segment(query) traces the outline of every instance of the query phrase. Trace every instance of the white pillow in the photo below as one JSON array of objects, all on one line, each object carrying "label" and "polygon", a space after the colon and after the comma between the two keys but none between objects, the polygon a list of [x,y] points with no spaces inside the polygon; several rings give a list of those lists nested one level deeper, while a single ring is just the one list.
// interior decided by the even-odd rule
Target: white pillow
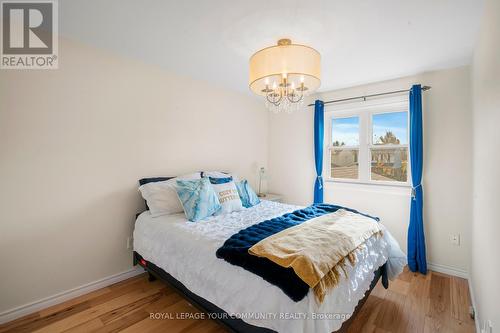
[{"label": "white pillow", "polygon": [[189,180],[200,179],[200,172],[173,178],[165,181],[147,183],[139,187],[139,190],[146,201],[152,217],[156,217],[170,214],[181,213],[184,211],[175,188],[176,184],[176,180]]},{"label": "white pillow", "polygon": [[211,184],[217,196],[222,207],[216,214],[217,215],[243,210],[243,205],[236,187],[234,181],[221,184]]},{"label": "white pillow", "polygon": [[239,180],[238,176],[236,174],[230,173],[226,173],[219,171],[203,171],[203,177],[221,178],[225,178],[232,177],[235,182]]}]

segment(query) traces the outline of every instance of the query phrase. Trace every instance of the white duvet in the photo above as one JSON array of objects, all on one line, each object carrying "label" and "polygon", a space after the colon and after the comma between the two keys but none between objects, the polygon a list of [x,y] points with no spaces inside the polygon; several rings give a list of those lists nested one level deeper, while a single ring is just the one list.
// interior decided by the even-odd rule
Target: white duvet
[{"label": "white duvet", "polygon": [[147,260],[160,267],[186,286],[189,290],[214,304],[220,308],[250,324],[268,328],[280,332],[305,332],[328,333],[339,329],[343,321],[347,320],[357,304],[368,289],[378,267],[389,259],[389,278],[394,277],[400,273],[406,263],[405,257],[394,239],[386,229],[383,238],[370,238],[366,243],[366,247],[357,253],[358,260],[354,267],[347,266],[349,278],[345,279],[327,295],[324,302],[319,306],[312,292],[299,302],[294,302],[280,289],[252,273],[216,257],[216,250],[231,236],[240,230],[252,225],[297,209],[301,207],[267,201],[263,201],[258,205],[242,211],[214,217],[195,223],[187,221],[183,213],[152,218],[148,210],[137,218],[134,233],[134,249]]}]

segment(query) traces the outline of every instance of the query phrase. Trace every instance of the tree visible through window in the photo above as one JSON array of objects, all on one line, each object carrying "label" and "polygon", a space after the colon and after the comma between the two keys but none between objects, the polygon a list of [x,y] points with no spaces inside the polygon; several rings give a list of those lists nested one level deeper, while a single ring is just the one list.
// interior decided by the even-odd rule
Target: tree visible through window
[{"label": "tree visible through window", "polygon": [[407,128],[407,112],[391,112],[389,113],[374,114],[372,117],[372,126],[373,140],[370,148],[371,162],[371,179],[378,181],[390,181],[407,182],[408,151],[407,138],[408,137]]}]

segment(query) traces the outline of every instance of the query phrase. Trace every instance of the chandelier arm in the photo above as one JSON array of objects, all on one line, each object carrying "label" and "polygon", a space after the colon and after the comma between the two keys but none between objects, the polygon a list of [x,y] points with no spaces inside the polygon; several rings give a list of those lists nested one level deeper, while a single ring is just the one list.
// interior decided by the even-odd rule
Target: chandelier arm
[{"label": "chandelier arm", "polygon": [[[282,95],[277,93],[273,90],[273,91],[266,94],[266,98],[268,102],[276,106],[278,106],[280,103],[282,99]],[[279,96],[279,98],[274,98],[277,96]]]},{"label": "chandelier arm", "polygon": [[270,97],[271,94],[267,93],[266,96],[267,101],[270,103],[274,104],[274,102]]},{"label": "chandelier arm", "polygon": [[303,91],[302,93],[301,91],[300,97],[297,101],[297,103],[301,101],[303,99],[304,95]]},{"label": "chandelier arm", "polygon": [[281,93],[279,99],[277,99],[277,100],[274,104],[275,106],[279,106],[282,100],[283,96]]},{"label": "chandelier arm", "polygon": [[[300,94],[300,95],[295,92],[293,94],[289,95],[287,95],[288,100],[292,103],[296,103],[300,102],[303,98],[304,95],[302,91]],[[294,96],[299,96],[298,99],[294,99]]]}]

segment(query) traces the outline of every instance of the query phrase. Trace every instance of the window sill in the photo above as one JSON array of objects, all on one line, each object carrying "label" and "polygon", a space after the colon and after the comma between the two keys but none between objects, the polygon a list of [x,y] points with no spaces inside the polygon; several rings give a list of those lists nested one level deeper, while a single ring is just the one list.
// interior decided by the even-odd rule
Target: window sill
[{"label": "window sill", "polygon": [[341,179],[325,178],[324,181],[328,183],[348,184],[355,185],[367,185],[376,187],[383,186],[381,187],[396,188],[404,188],[411,189],[412,187],[410,184],[406,183],[388,182],[380,181],[374,182],[376,181],[362,181],[351,179]]}]

